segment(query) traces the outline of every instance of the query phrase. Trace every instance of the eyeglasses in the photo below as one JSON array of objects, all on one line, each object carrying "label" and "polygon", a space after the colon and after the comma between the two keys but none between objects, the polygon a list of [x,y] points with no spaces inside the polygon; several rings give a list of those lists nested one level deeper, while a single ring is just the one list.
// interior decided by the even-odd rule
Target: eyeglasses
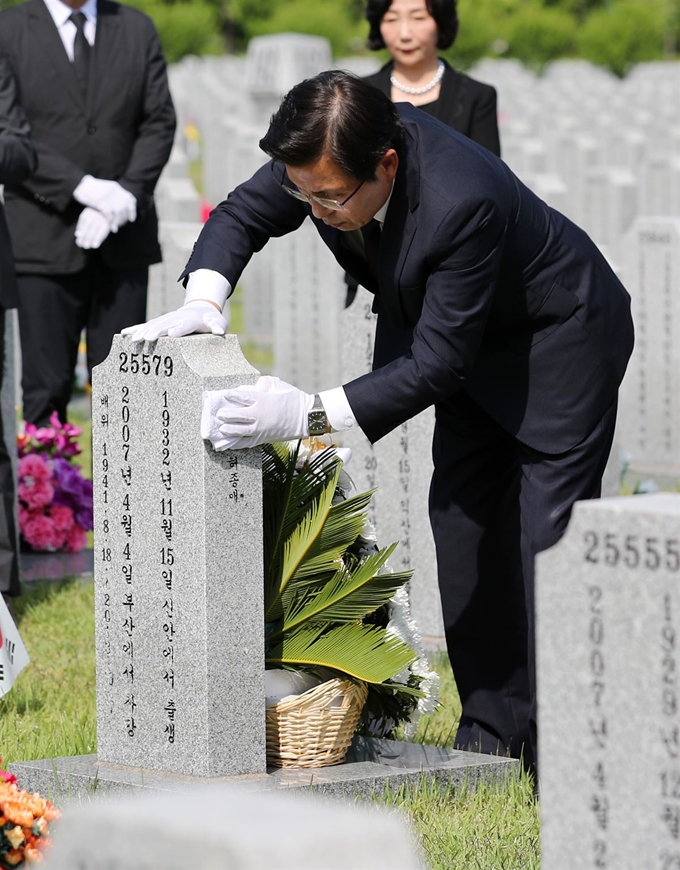
[{"label": "eyeglasses", "polygon": [[281,184],[282,188],[290,195],[299,200],[310,204],[314,202],[326,209],[331,210],[341,210],[359,190],[365,182],[361,182],[351,194],[341,202],[332,199],[328,199],[309,194],[306,194],[297,189],[291,188],[284,184],[282,177]]}]

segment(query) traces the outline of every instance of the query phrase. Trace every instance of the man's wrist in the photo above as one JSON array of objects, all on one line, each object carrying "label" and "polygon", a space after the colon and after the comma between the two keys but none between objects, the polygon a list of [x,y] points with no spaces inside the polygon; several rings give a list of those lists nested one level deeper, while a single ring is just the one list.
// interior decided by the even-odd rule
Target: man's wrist
[{"label": "man's wrist", "polygon": [[208,269],[197,269],[188,275],[185,292],[184,305],[196,301],[204,302],[208,301],[217,307],[221,313],[232,289],[228,280],[221,273]]},{"label": "man's wrist", "polygon": [[182,307],[195,307],[202,306],[208,304],[215,308],[218,312],[222,313],[222,309],[217,303],[210,299],[193,299],[184,303]]},{"label": "man's wrist", "polygon": [[314,394],[312,405],[308,412],[307,418],[308,422],[308,431],[310,436],[318,436],[331,433],[331,427],[323,404],[318,394]]}]

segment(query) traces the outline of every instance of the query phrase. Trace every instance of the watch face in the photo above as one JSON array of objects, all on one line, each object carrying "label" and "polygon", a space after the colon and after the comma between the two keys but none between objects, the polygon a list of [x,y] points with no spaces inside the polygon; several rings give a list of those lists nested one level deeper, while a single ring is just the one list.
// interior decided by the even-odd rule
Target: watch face
[{"label": "watch face", "polygon": [[310,411],[308,417],[308,426],[310,435],[324,434],[327,424],[327,419],[325,411],[321,410],[322,411]]}]

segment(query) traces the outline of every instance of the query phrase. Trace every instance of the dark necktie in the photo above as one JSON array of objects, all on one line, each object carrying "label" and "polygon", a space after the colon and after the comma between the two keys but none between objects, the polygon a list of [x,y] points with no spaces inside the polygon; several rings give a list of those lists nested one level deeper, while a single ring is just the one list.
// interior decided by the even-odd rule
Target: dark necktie
[{"label": "dark necktie", "polygon": [[89,74],[91,47],[85,36],[84,27],[86,20],[86,16],[81,12],[76,12],[70,15],[69,20],[73,22],[77,29],[74,44],[74,57],[73,64],[77,79],[83,94],[86,94]]},{"label": "dark necktie", "polygon": [[361,228],[361,232],[364,240],[364,252],[370,271],[374,278],[378,279],[379,273],[378,265],[379,263],[379,252],[381,236],[381,224],[373,218],[367,225]]}]

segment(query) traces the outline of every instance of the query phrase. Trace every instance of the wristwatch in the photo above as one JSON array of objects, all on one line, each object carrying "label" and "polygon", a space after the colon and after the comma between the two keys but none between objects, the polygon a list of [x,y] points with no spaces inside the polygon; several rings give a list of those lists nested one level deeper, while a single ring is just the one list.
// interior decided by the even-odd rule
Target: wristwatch
[{"label": "wristwatch", "polygon": [[317,436],[325,434],[329,431],[328,420],[324,407],[318,394],[315,394],[313,405],[308,414],[308,428],[310,436]]}]

